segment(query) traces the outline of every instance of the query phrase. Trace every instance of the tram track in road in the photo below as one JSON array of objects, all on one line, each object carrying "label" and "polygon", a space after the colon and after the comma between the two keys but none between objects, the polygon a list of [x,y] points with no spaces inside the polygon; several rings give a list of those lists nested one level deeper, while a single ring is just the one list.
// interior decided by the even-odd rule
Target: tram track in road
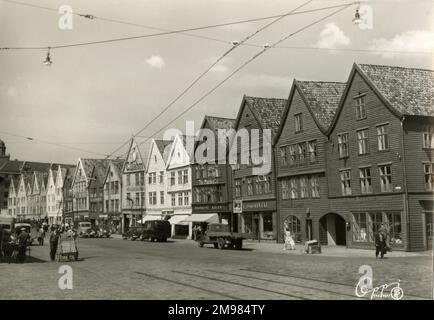
[{"label": "tram track in road", "polygon": [[[354,299],[368,299],[366,298],[359,298],[357,297],[353,294],[349,294],[340,292],[332,291],[331,290],[314,287],[297,284],[296,284],[269,279],[266,279],[253,276],[239,274],[235,273],[219,271],[215,270],[207,270],[208,272],[212,272],[227,275],[236,276],[248,279],[253,279],[263,281],[285,285],[301,288],[306,289],[324,292],[340,296],[345,296],[350,297]],[[309,280],[312,281],[317,281],[315,280]]]},{"label": "tram track in road", "polygon": [[[327,284],[344,286],[352,289],[355,290],[356,284],[352,284],[339,282],[335,282],[327,280],[312,278],[305,277],[301,276],[296,276],[294,275],[275,272],[265,271],[261,271],[247,268],[238,269],[241,271],[245,271],[257,273],[261,274],[265,274],[283,277],[288,278],[292,278],[307,281],[319,282]],[[405,294],[405,298],[406,297],[414,299],[431,300],[431,297],[426,297],[414,295]]]},{"label": "tram track in road", "polygon": [[235,300],[241,300],[240,298],[223,293],[200,287],[185,283],[179,281],[161,277],[160,276],[152,275],[147,273],[135,271],[135,273],[144,276],[154,279],[171,283],[181,286],[187,287],[202,291],[223,297]]},{"label": "tram track in road", "polygon": [[228,280],[216,278],[204,275],[190,273],[182,271],[173,270],[172,272],[189,276],[194,277],[201,278],[213,281],[226,283],[228,284],[235,285],[241,287],[247,288],[279,295],[297,299],[302,300],[313,300],[309,298],[293,294],[290,294],[278,291],[253,286]]}]

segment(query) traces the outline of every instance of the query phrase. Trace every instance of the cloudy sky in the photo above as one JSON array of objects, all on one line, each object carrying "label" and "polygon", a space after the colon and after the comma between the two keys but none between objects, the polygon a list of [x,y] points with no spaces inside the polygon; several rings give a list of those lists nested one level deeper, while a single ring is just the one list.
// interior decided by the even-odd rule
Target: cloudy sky
[{"label": "cloudy sky", "polygon": [[[5,141],[12,159],[74,163],[78,157],[102,157],[97,154],[109,154],[129,138],[165,107],[201,73],[230,47],[229,43],[179,34],[94,45],[55,49],[51,51],[52,64],[49,68],[43,64],[47,50],[0,50],[0,139]],[[433,69],[433,55],[425,53],[434,51],[434,2],[429,0],[373,0],[366,2],[373,12],[372,29],[363,30],[352,23],[356,5],[297,34],[280,44],[281,48],[270,49],[251,63],[181,118],[180,113],[262,48],[241,45],[224,59],[166,113],[142,132],[138,140],[143,141],[171,121],[177,119],[170,127],[185,128],[185,120],[194,120],[198,128],[205,114],[227,117],[235,117],[244,94],[255,96],[287,98],[293,79],[333,81],[346,81],[353,62],[394,65]],[[55,9],[67,3],[75,12],[162,29],[177,30],[241,20],[285,14],[307,0],[76,0],[72,1],[46,0],[19,0]],[[143,35],[158,32],[158,30],[95,19],[91,20],[73,16],[73,30],[60,30],[59,24],[60,13],[15,4],[0,0],[0,47],[44,47]],[[286,17],[249,40],[249,44],[270,44],[330,13],[335,9],[309,13]],[[272,20],[265,20],[191,32],[193,34],[229,42],[242,39]],[[346,3],[346,1],[314,0],[300,10],[306,10]],[[148,145],[143,143],[142,154],[147,155]],[[32,137],[33,141],[24,139],[19,136]]]}]

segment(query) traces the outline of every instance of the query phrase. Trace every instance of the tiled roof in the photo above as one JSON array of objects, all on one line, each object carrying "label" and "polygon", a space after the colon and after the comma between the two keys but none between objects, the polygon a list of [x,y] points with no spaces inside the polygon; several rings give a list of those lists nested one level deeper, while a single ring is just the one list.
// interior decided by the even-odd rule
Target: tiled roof
[{"label": "tiled roof", "polygon": [[371,80],[381,93],[398,112],[403,115],[428,116],[434,116],[434,71],[430,70],[392,66],[361,64],[357,65],[367,77]]},{"label": "tiled roof", "polygon": [[247,103],[258,119],[263,129],[271,129],[273,137],[276,134],[279,128],[281,120],[287,101],[286,99],[268,98],[245,96],[245,102]]},{"label": "tiled roof", "polygon": [[1,170],[4,165],[6,165],[9,160],[7,157],[2,158],[4,157],[0,158],[0,172],[3,170]]},{"label": "tiled roof", "polygon": [[[155,142],[159,150],[159,151],[163,158],[166,164],[169,156],[169,152],[171,147],[171,145],[173,142],[174,141],[162,140],[155,140]],[[167,150],[166,152],[164,151]]]},{"label": "tiled roof", "polygon": [[[102,185],[105,179],[105,175],[107,171],[108,165],[109,167],[109,161],[111,160],[103,159],[97,159],[99,160],[95,161],[94,166],[93,176],[96,176],[96,181],[95,180],[91,180],[91,184],[95,183],[96,182],[98,186],[99,185]],[[89,175],[88,178],[91,178],[91,175]]]},{"label": "tiled roof", "polygon": [[338,82],[307,81],[302,81],[296,80],[297,86],[301,89],[310,109],[318,122],[324,130],[328,129],[334,116],[340,100],[346,85],[346,83]]},{"label": "tiled roof", "polygon": [[219,129],[227,129],[225,130],[233,129],[235,124],[235,119],[233,119],[218,117],[211,116],[205,115],[206,119],[210,125],[210,126],[212,129],[212,130],[216,131]]},{"label": "tiled roof", "polygon": [[104,159],[90,159],[86,158],[88,159],[81,159],[82,165],[83,165],[83,169],[87,178],[90,178],[94,167],[99,165],[103,162],[108,161]]},{"label": "tiled roof", "polygon": [[22,166],[24,162],[22,161],[14,160],[10,160],[12,161],[8,161],[1,169],[1,172],[14,173],[15,173],[19,174]]}]

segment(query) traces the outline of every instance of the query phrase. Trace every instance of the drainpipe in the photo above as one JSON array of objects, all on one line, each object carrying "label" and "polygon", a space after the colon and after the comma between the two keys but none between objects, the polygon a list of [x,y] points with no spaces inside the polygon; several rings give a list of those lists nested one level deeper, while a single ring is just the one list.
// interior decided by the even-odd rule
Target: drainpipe
[{"label": "drainpipe", "polygon": [[408,195],[407,180],[406,159],[405,148],[404,137],[405,139],[404,130],[404,126],[405,116],[401,116],[401,140],[402,156],[401,163],[402,161],[403,177],[403,185],[404,189],[403,200],[403,207],[405,211],[406,223],[406,251],[410,251],[411,246],[410,243],[410,227],[409,210]]}]

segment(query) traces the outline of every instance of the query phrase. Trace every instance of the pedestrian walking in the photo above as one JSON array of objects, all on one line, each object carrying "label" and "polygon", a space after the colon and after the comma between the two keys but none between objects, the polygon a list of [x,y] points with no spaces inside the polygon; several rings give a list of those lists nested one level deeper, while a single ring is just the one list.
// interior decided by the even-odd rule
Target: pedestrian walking
[{"label": "pedestrian walking", "polygon": [[381,226],[374,235],[375,241],[375,254],[377,259],[380,255],[381,260],[382,258],[383,260],[384,256],[387,252],[387,251],[391,251],[390,246],[388,242],[389,235],[387,227],[384,223]]},{"label": "pedestrian walking", "polygon": [[295,243],[293,238],[293,234],[292,233],[288,227],[285,227],[285,239],[284,246],[283,250],[295,250]]},{"label": "pedestrian walking", "polygon": [[41,227],[38,232],[38,242],[40,246],[43,246],[44,244],[45,235],[45,231],[44,231],[43,227]]},{"label": "pedestrian walking", "polygon": [[57,250],[59,238],[60,234],[58,229],[54,229],[51,234],[50,237],[50,257],[51,261],[54,261]]},{"label": "pedestrian walking", "polygon": [[28,242],[30,235],[27,233],[25,228],[21,228],[21,231],[19,235],[18,236],[17,241],[18,249],[17,262],[22,263],[24,263],[27,249]]}]

